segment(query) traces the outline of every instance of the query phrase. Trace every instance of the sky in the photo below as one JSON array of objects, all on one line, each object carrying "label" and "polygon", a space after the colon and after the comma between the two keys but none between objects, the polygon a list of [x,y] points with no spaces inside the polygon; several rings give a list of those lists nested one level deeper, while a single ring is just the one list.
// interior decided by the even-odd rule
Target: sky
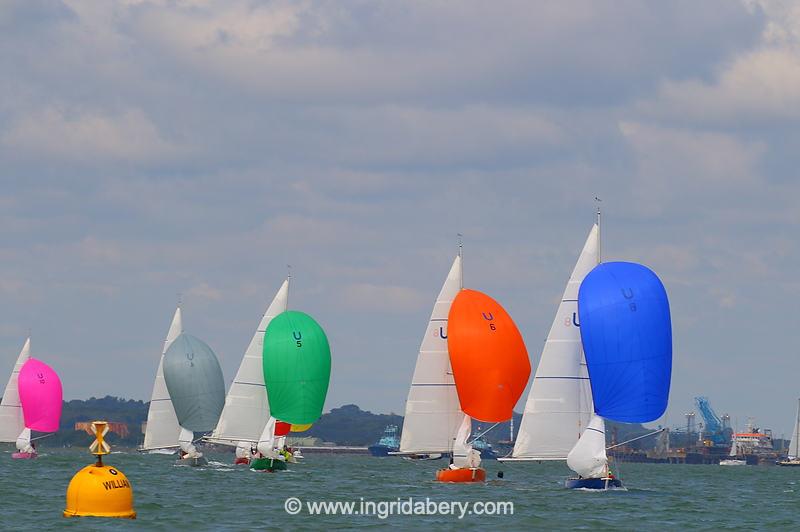
[{"label": "sky", "polygon": [[148,400],[163,340],[180,296],[186,330],[214,348],[229,383],[269,301],[292,265],[290,307],[312,314],[328,332],[333,354],[333,373],[326,409],[353,402],[375,412],[401,412],[430,310],[463,235],[465,285],[486,292],[502,303],[519,325],[535,367],[568,277],[594,219],[595,196],[602,198],[604,259],[640,261],[659,273],[670,295],[674,338],[674,368],[667,424],[682,426],[695,395],[707,395],[718,414],[728,413],[741,428],[751,416],[778,435],[791,433],[800,394],[797,320],[800,254],[800,5],[781,1],[440,1],[374,2],[139,0],[108,2],[13,0],[0,3],[0,370],[8,373],[30,330],[33,353],[61,373],[66,398],[112,395]]}]

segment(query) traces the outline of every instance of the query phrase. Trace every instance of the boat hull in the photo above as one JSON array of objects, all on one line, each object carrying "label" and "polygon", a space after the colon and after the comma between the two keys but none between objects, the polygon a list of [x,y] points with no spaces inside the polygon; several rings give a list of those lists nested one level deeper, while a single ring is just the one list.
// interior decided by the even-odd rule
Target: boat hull
[{"label": "boat hull", "polygon": [[781,460],[783,461],[778,461],[777,460],[776,465],[786,467],[800,467],[800,460]]},{"label": "boat hull", "polygon": [[234,465],[249,465],[250,463],[250,459],[246,457],[237,457],[236,459],[235,457]]},{"label": "boat hull", "polygon": [[18,452],[14,452],[12,455],[12,459],[34,459],[37,457],[37,453]]},{"label": "boat hull", "polygon": [[250,467],[252,470],[272,472],[277,471],[282,471],[287,469],[287,465],[285,461],[267,458],[256,458],[251,461]]},{"label": "boat hull", "polygon": [[405,460],[414,462],[419,461],[425,461],[438,460],[446,456],[441,453],[433,453],[431,454],[415,454],[401,457]]},{"label": "boat hull", "polygon": [[455,469],[445,468],[437,471],[436,476],[436,480],[440,482],[459,483],[465,483],[484,482],[486,477],[486,473],[484,469],[480,468],[461,468]]},{"label": "boat hull", "polygon": [[569,489],[581,489],[604,490],[612,488],[622,488],[622,484],[620,480],[615,478],[570,478],[565,481],[565,487]]},{"label": "boat hull", "polygon": [[389,456],[389,452],[397,452],[398,448],[391,447],[383,445],[373,445],[368,447],[369,452],[372,456],[381,457]]},{"label": "boat hull", "polygon": [[194,458],[185,458],[179,459],[175,461],[176,465],[184,466],[199,467],[204,466],[208,464],[208,460],[204,457],[196,457]]},{"label": "boat hull", "polygon": [[742,466],[747,465],[747,464],[746,460],[730,459],[724,459],[726,460],[721,460],[719,463],[720,466]]}]

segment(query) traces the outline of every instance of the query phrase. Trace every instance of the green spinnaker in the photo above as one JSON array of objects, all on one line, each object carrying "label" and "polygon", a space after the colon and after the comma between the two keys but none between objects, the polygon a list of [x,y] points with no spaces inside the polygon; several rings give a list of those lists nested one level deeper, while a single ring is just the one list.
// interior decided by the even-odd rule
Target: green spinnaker
[{"label": "green spinnaker", "polygon": [[297,311],[286,311],[273,318],[265,332],[263,347],[263,368],[271,414],[278,420],[294,424],[305,424],[314,423],[321,415],[330,380],[331,364],[330,348],[326,334],[318,323],[307,314]]}]

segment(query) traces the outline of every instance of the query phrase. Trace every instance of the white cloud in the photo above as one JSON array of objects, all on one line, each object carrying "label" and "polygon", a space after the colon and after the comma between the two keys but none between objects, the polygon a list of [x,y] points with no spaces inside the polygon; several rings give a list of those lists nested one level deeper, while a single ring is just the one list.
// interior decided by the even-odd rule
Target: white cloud
[{"label": "white cloud", "polygon": [[759,124],[800,120],[800,3],[777,0],[745,0],[745,4],[755,13],[764,14],[766,21],[760,40],[755,47],[738,54],[718,66],[711,80],[687,79],[678,80],[664,79],[657,96],[640,103],[640,109],[645,113],[666,120],[680,119],[698,124],[719,124],[739,126],[744,123]]},{"label": "white cloud", "polygon": [[762,142],[747,142],[731,134],[701,131],[685,128],[673,128],[644,123],[620,122],[620,129],[624,137],[634,149],[640,169],[639,179],[668,180],[673,187],[688,181],[697,181],[730,185],[745,182],[753,182],[758,181],[757,164],[766,150]]},{"label": "white cloud", "polygon": [[37,159],[45,157],[61,160],[89,163],[100,161],[151,162],[167,159],[178,152],[177,148],[162,138],[156,126],[140,110],[130,110],[115,114],[81,110],[68,112],[58,107],[48,107],[39,112],[21,117],[2,135],[3,145],[21,155]]},{"label": "white cloud", "polygon": [[188,295],[203,299],[212,300],[220,300],[223,296],[222,291],[204,282],[190,287],[187,291]]}]

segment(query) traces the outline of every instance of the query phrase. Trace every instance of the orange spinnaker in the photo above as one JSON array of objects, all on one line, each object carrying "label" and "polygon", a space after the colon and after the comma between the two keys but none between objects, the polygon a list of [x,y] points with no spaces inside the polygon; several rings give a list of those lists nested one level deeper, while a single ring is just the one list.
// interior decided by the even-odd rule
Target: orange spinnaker
[{"label": "orange spinnaker", "polygon": [[463,289],[453,301],[448,318],[448,351],[461,408],[469,417],[486,422],[501,422],[512,418],[513,409],[527,385],[531,370],[530,362],[522,336],[510,316],[494,299],[478,291]]}]

